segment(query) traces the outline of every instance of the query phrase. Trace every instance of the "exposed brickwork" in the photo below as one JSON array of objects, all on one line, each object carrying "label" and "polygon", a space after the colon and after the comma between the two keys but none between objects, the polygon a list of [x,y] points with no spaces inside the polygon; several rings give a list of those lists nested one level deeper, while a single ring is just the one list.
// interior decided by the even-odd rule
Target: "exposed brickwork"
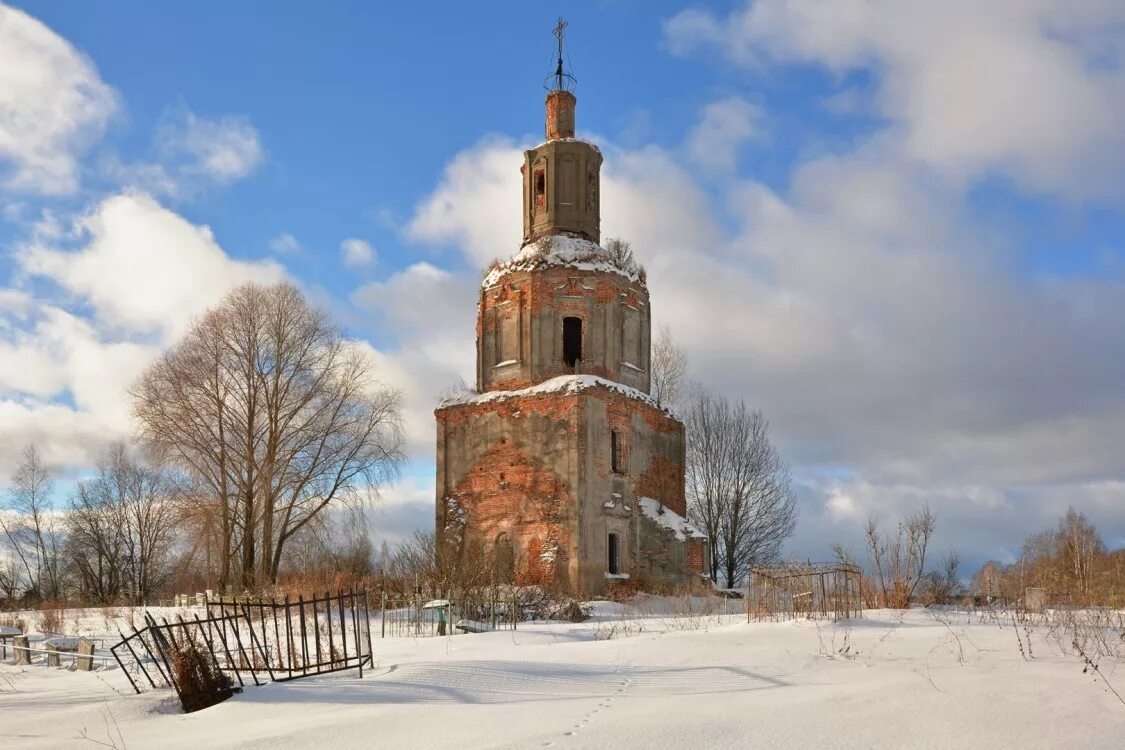
[{"label": "exposed brickwork", "polygon": [[[642,310],[648,309],[648,292],[645,284],[613,272],[586,270],[562,266],[550,266],[533,270],[508,272],[496,286],[482,290],[476,328],[480,387],[484,390],[518,390],[562,374],[590,374],[647,389],[647,377],[641,382],[631,382],[621,370],[621,357],[602,352],[590,355],[595,337],[604,336],[606,325],[615,326],[618,304]],[[586,353],[576,368],[567,367],[562,359],[561,344],[556,339],[554,330],[568,315],[584,320]],[[502,330],[509,336],[518,335],[519,342],[515,356],[500,357],[498,339]],[[605,341],[604,346],[618,346],[617,333],[612,333],[613,341]],[[514,362],[501,370],[494,369],[500,362]],[[611,316],[608,322],[596,314]]]},{"label": "exposed brickwork", "polygon": [[[573,494],[562,479],[552,471],[539,465],[507,439],[502,439],[493,449],[484,455],[448,494],[464,513],[464,536],[487,547],[504,534],[512,544],[520,577],[525,582],[547,583],[555,577],[555,561],[565,566],[569,537],[566,521],[566,510],[573,500]],[[543,560],[544,547],[559,550],[554,561]]]},{"label": "exposed brickwork", "polygon": [[[437,409],[437,529],[467,543],[511,546],[518,581],[543,584],[565,583],[586,594],[599,594],[615,586],[623,592],[650,583],[663,587],[696,580],[707,559],[705,542],[688,540],[642,512],[638,497],[653,497],[672,512],[684,517],[684,425],[643,398],[599,385],[579,391],[515,395],[499,400],[455,405]],[[591,374],[647,393],[650,386],[651,317],[646,283],[609,270],[545,264],[523,255],[480,290],[476,328],[478,388],[483,391],[517,391],[562,375]],[[552,92],[547,99],[547,142],[524,152],[523,221],[525,243],[550,238],[540,249],[561,247],[560,251],[598,253],[580,241],[600,242],[600,152],[590,144],[573,140],[575,98],[567,92]],[[618,550],[616,571],[628,572],[630,579],[608,578],[612,545]]]},{"label": "exposed brickwork", "polygon": [[571,92],[557,90],[549,93],[546,99],[546,135],[547,139],[568,138],[573,138],[575,131],[575,116],[576,98]]},{"label": "exposed brickwork", "polygon": [[681,516],[687,515],[684,493],[684,465],[680,462],[671,460],[662,456],[654,456],[648,469],[637,479],[637,495],[658,499],[671,510]]},{"label": "exposed brickwork", "polygon": [[692,539],[687,542],[686,556],[687,554],[687,570],[692,573],[701,574],[706,573],[705,563],[706,541],[697,539]]}]

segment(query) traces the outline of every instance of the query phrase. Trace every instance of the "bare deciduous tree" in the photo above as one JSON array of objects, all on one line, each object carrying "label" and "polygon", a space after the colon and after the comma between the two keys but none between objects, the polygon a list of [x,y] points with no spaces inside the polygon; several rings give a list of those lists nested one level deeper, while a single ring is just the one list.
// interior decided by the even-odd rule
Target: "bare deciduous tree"
[{"label": "bare deciduous tree", "polygon": [[1058,557],[1064,562],[1065,572],[1062,577],[1067,581],[1072,591],[1080,596],[1083,601],[1087,599],[1093,586],[1095,560],[1105,553],[1105,548],[1092,524],[1071,506],[1059,524],[1055,537]]},{"label": "bare deciduous tree", "polygon": [[899,522],[896,534],[892,536],[882,533],[874,516],[869,517],[864,529],[864,535],[870,557],[874,566],[884,605],[897,608],[908,607],[925,572],[926,556],[936,524],[936,518],[928,506]]},{"label": "bare deciduous tree", "polygon": [[1019,559],[1010,565],[988,562],[975,574],[974,583],[977,593],[1003,599],[1012,604],[1024,601],[1029,588],[1043,589],[1051,602],[1072,604],[1117,606],[1125,586],[1125,549],[1107,550],[1094,525],[1081,513],[1069,507],[1067,511],[1054,528],[1030,535],[1024,542]]},{"label": "bare deciduous tree", "polygon": [[326,313],[309,305],[298,289],[288,283],[269,286],[248,284],[235,290],[193,325],[181,341],[153,364],[135,386],[136,414],[148,447],[156,454],[177,463],[192,474],[215,517],[212,524],[220,539],[220,586],[237,579],[247,589],[276,580],[286,543],[334,502],[353,502],[395,475],[403,458],[399,394],[375,380],[372,360],[329,321]]},{"label": "bare deciduous tree", "polygon": [[167,471],[137,459],[123,441],[111,445],[99,462],[95,476],[78,484],[67,515],[67,557],[79,580],[83,593],[97,601],[111,601],[125,595],[141,604],[160,590],[171,574],[172,547],[179,515],[179,500],[182,490]]},{"label": "bare deciduous tree", "polygon": [[768,436],[769,423],[760,412],[749,410],[744,403],[733,404],[725,398],[698,391],[693,395],[686,414],[687,454],[686,486],[689,503],[689,516],[709,535],[711,551],[710,571],[714,580],[722,571],[728,588],[736,586],[752,566],[768,563],[778,558],[783,542],[794,530],[796,518],[795,501],[790,490],[790,473]]},{"label": "bare deciduous tree", "polygon": [[678,399],[687,368],[686,354],[673,340],[668,325],[661,325],[656,343],[652,346],[651,361],[651,384],[650,393],[659,405],[674,405]]},{"label": "bare deciduous tree", "polygon": [[39,599],[57,599],[62,591],[60,564],[61,530],[53,511],[51,475],[35,445],[28,445],[14,474],[6,506],[7,514],[0,513],[0,527],[22,571],[28,593]]}]

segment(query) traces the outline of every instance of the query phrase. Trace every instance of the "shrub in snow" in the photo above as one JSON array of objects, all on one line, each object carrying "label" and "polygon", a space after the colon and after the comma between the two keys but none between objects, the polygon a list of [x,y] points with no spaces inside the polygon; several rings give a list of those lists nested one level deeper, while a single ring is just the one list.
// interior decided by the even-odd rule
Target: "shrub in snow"
[{"label": "shrub in snow", "polygon": [[230,678],[222,672],[210,651],[196,642],[194,638],[185,637],[171,642],[171,672],[185,713],[195,712],[224,701],[233,694]]}]

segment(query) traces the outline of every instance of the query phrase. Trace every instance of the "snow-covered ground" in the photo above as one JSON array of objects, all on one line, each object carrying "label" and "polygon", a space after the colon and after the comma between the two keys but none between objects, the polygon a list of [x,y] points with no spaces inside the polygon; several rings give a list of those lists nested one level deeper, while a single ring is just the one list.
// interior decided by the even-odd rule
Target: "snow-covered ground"
[{"label": "snow-covered ground", "polygon": [[[249,688],[226,703],[186,716],[169,690],[133,695],[119,668],[83,674],[41,666],[0,666],[0,748],[93,746],[81,736],[120,747],[334,747],[561,747],[1020,747],[1119,748],[1125,746],[1125,706],[1070,648],[1065,628],[1016,628],[1003,617],[923,610],[867,612],[862,620],[835,623],[801,621],[746,623],[744,618],[676,617],[676,603],[650,599],[633,608],[601,602],[592,621],[575,624],[522,624],[518,630],[441,638],[380,640],[374,627],[377,667],[360,679],[354,672]],[[1119,657],[1094,658],[1108,681],[1125,696],[1125,665]],[[77,623],[86,631],[114,631],[111,620],[93,609]],[[1106,632],[1110,648],[1119,634]]]}]

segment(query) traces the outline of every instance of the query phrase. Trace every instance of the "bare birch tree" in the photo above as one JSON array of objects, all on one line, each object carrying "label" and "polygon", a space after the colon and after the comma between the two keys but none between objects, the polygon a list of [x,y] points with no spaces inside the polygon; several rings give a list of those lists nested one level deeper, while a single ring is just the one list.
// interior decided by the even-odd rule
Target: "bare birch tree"
[{"label": "bare birch tree", "polygon": [[783,543],[795,529],[796,505],[790,489],[791,479],[788,468],[769,439],[768,422],[760,412],[749,410],[743,402],[735,404],[724,398],[699,391],[692,396],[686,415],[687,459],[686,486],[689,503],[689,515],[708,535],[710,542],[710,572],[715,581],[722,572],[728,588],[734,587],[752,567],[777,559]]},{"label": "bare birch tree", "polygon": [[55,513],[52,499],[53,489],[50,473],[35,445],[28,445],[14,474],[6,506],[7,514],[0,514],[0,527],[24,577],[28,593],[38,599],[56,599],[62,594],[62,582],[59,562],[62,532]]},{"label": "bare birch tree", "polygon": [[677,402],[687,369],[687,357],[683,350],[673,342],[669,326],[662,325],[651,353],[651,384],[650,393],[659,406],[672,405]]},{"label": "bare birch tree", "polygon": [[353,502],[395,475],[403,458],[399,394],[375,380],[372,360],[290,284],[266,286],[250,284],[237,288],[192,326],[183,339],[150,367],[135,386],[136,414],[149,449],[189,470],[207,501],[216,516],[213,525],[222,540],[220,586],[233,582],[236,571],[240,585],[249,589],[276,579],[286,543],[334,502]]}]

